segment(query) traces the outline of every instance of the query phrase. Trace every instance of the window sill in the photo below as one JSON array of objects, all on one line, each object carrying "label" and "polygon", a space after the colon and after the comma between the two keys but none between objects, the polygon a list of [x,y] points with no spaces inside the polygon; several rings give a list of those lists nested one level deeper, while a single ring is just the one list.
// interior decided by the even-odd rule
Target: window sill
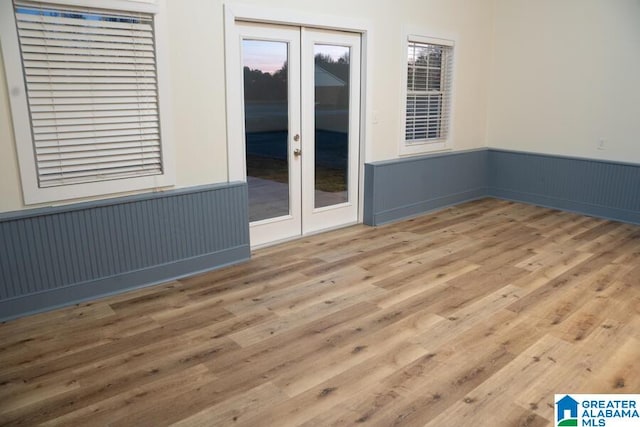
[{"label": "window sill", "polygon": [[449,141],[443,140],[438,140],[434,141],[427,141],[419,143],[408,143],[404,142],[400,147],[399,154],[402,157],[417,155],[427,154],[431,153],[451,151],[452,149],[450,145]]}]

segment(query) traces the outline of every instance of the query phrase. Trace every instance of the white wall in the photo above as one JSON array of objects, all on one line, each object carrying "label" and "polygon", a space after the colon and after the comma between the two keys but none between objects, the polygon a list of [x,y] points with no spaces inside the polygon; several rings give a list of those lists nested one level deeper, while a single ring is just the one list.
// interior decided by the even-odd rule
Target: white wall
[{"label": "white wall", "polygon": [[[343,17],[368,21],[374,34],[370,48],[373,55],[373,68],[370,72],[372,117],[377,119],[366,139],[368,161],[398,158],[398,147],[402,138],[402,130],[400,112],[404,105],[401,93],[401,77],[404,70],[405,53],[402,41],[403,31],[407,28],[417,29],[424,36],[452,38],[456,41],[456,58],[454,84],[453,150],[485,147],[488,86],[491,52],[493,0],[472,1],[464,0],[386,0],[382,1],[356,0],[325,0],[318,2],[291,0],[247,0],[239,3],[316,14],[335,14]],[[168,0],[167,26],[169,33],[170,82],[172,106],[171,116],[162,118],[172,122],[176,159],[177,188],[226,181],[227,175],[223,18],[223,0]],[[0,70],[0,212],[24,209],[10,117],[7,89],[4,73]]]},{"label": "white wall", "polygon": [[[496,0],[495,14],[494,51],[487,140],[489,146],[517,150],[640,163],[640,0],[539,0],[533,1]],[[596,149],[601,137],[605,140],[604,150]]]}]

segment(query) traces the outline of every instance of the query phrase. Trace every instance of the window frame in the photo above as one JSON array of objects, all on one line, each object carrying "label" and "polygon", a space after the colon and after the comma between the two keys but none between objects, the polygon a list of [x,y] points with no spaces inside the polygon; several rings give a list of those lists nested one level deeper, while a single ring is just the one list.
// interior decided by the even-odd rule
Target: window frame
[{"label": "window frame", "polygon": [[[454,87],[453,82],[455,79],[454,75],[455,65],[455,40],[448,38],[430,37],[418,35],[412,32],[405,32],[402,39],[402,87],[401,92],[402,96],[401,121],[401,142],[399,148],[399,156],[406,156],[416,155],[441,151],[448,151],[452,149],[453,144],[452,119],[453,113]],[[452,68],[448,73],[449,80],[444,82],[447,91],[445,107],[447,110],[448,120],[445,138],[429,139],[415,141],[407,140],[406,135],[407,128],[406,123],[407,116],[408,84],[408,59],[407,55],[408,49],[411,43],[417,43],[444,46],[451,49],[449,62],[449,66]]]},{"label": "window frame", "polygon": [[168,187],[175,185],[175,161],[172,143],[173,138],[167,117],[171,117],[168,81],[168,64],[165,55],[168,45],[164,28],[164,0],[154,3],[129,0],[95,0],[91,1],[71,0],[37,0],[37,2],[56,7],[78,6],[88,9],[126,12],[139,12],[153,14],[156,63],[158,107],[160,112],[159,129],[161,137],[160,149],[163,162],[162,174],[112,179],[83,183],[77,183],[47,187],[39,187],[28,101],[26,91],[25,74],[21,55],[13,2],[12,0],[0,0],[0,40],[7,83],[23,197],[25,205],[59,202],[70,200]]}]

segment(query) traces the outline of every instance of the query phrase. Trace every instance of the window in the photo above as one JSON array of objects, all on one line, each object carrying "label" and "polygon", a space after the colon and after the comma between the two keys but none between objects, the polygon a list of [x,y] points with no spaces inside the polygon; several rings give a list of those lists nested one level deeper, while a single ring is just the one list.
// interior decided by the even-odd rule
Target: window
[{"label": "window", "polygon": [[[140,11],[120,11],[60,5],[42,2],[14,1],[12,13],[15,42],[6,30],[2,34],[5,67],[9,68],[13,61],[19,64],[18,72],[6,72],[12,87],[11,77],[21,76],[23,90],[12,90],[12,107],[25,202],[32,203],[170,185],[172,180],[161,128],[154,14]],[[4,50],[14,42],[17,48]],[[27,119],[17,117],[22,113],[26,113]],[[28,123],[28,132],[21,126]]]},{"label": "window", "polygon": [[407,154],[443,149],[448,147],[452,70],[453,46],[452,42],[411,36],[408,40],[407,47],[406,94],[406,107],[404,121],[404,141],[402,153]]}]

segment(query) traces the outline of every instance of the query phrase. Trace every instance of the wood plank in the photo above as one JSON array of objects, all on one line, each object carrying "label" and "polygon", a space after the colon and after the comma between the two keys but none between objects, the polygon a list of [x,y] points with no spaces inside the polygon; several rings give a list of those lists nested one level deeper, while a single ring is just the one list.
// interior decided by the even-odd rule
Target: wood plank
[{"label": "wood plank", "polygon": [[614,354],[600,367],[596,369],[594,377],[591,380],[589,386],[593,393],[608,393],[612,394],[629,393],[637,393],[640,389],[640,371],[638,368],[638,362],[640,359],[640,340],[633,338],[629,338],[624,341],[620,347],[614,350]]},{"label": "wood plank", "polygon": [[277,425],[284,419],[288,425],[298,425],[330,409],[346,398],[367,389],[371,385],[427,353],[425,348],[404,342],[391,347],[383,347],[384,351],[369,359],[369,363],[359,365],[335,376],[306,391],[239,424],[240,426],[271,425]]},{"label": "wood plank", "polygon": [[[527,390],[539,381],[540,376],[550,377],[549,371],[569,360],[571,344],[548,335],[546,335],[524,351],[494,375],[475,388],[462,399],[442,412],[427,425],[470,425],[476,420],[483,420],[488,425],[499,425],[501,421],[503,401],[499,397],[506,394],[516,396],[522,391]],[[560,369],[552,373],[560,377],[559,381],[566,378]],[[552,421],[552,417],[547,420]]]},{"label": "wood plank", "polygon": [[417,312],[373,333],[364,336],[354,342],[349,342],[318,357],[311,356],[306,358],[305,363],[289,369],[274,381],[284,392],[293,397],[323,382],[325,378],[330,378],[342,373],[361,363],[367,363],[368,359],[391,350],[397,345],[409,341],[411,337],[444,320],[443,318],[431,313]]},{"label": "wood plank", "polygon": [[307,306],[302,310],[286,314],[273,319],[231,334],[229,337],[242,346],[245,347],[270,338],[295,328],[299,325],[307,323],[330,315],[334,313],[381,294],[383,290],[371,285],[352,285],[348,291],[341,294],[329,300],[324,300],[321,298],[316,303]]},{"label": "wood plank", "polygon": [[218,425],[231,425],[235,423],[249,418],[262,411],[289,398],[283,393],[281,389],[268,382],[256,387],[242,394],[235,395],[226,400],[187,417],[171,425],[174,427],[208,427]]},{"label": "wood plank", "polygon": [[[196,387],[209,382],[215,379],[203,365],[197,365],[170,376],[139,387],[135,387],[112,397],[74,411],[42,425],[132,425],[127,422],[132,414],[131,407],[134,406],[139,410],[155,406],[155,402],[165,396],[172,396],[178,394],[182,391]],[[164,423],[164,416],[157,410],[154,416],[148,416],[144,422],[148,425],[159,425]]]}]

